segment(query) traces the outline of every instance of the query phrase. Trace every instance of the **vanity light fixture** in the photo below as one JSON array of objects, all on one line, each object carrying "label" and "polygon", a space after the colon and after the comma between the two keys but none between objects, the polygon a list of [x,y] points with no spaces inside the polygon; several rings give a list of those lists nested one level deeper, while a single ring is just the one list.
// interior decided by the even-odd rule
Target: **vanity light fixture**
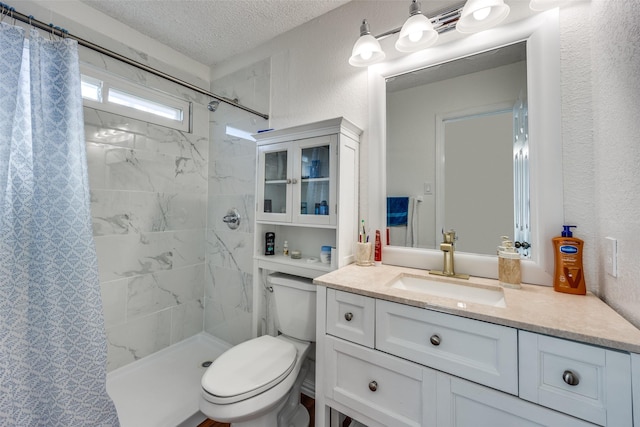
[{"label": "vanity light fixture", "polygon": [[385,55],[380,46],[378,40],[400,33],[395,45],[396,49],[402,52],[411,52],[427,48],[436,42],[439,34],[453,29],[460,16],[463,2],[445,10],[430,20],[422,14],[420,4],[417,0],[412,0],[410,7],[410,16],[402,27],[397,28],[376,36],[372,36],[369,30],[369,26],[365,18],[360,28],[360,37],[355,44],[349,62],[352,66],[363,67],[371,65],[384,59]]},{"label": "vanity light fixture", "polygon": [[410,16],[405,22],[400,31],[399,37],[395,44],[396,49],[401,52],[412,52],[426,48],[434,44],[438,38],[438,33],[434,28],[432,22],[420,11],[420,4],[417,0],[413,0],[410,6]]},{"label": "vanity light fixture", "polygon": [[504,3],[504,0],[468,0],[463,8],[461,16],[456,26],[457,30],[462,33],[473,33],[485,30],[497,25],[505,19],[508,15],[510,10],[509,6]]},{"label": "vanity light fixture", "polygon": [[349,60],[350,65],[358,67],[364,67],[383,60],[385,55],[377,39],[371,35],[368,22],[365,18],[360,27],[360,36],[353,47],[352,54]]},{"label": "vanity light fixture", "polygon": [[[410,15],[403,26],[386,32],[376,36],[371,35],[368,22],[364,19],[360,28],[360,36],[353,48],[349,62],[352,66],[365,67],[384,60],[385,54],[380,45],[379,40],[399,33],[398,39],[395,44],[395,48],[401,52],[412,52],[428,48],[437,41],[439,34],[455,29],[465,34],[483,31],[498,25],[509,15],[510,7],[501,0],[470,0],[462,1],[438,13],[431,20],[421,13],[421,4],[416,0],[412,0],[410,7]],[[557,7],[568,0],[530,0],[529,6],[531,10],[542,11]]]}]

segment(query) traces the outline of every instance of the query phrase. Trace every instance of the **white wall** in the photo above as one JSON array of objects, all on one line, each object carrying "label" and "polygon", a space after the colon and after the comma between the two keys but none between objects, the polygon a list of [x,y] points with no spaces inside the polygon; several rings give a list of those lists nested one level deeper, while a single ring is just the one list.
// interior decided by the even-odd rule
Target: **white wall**
[{"label": "white wall", "polygon": [[209,67],[194,60],[177,51],[166,46],[115,19],[111,18],[83,3],[78,0],[22,0],[10,3],[18,12],[28,15],[33,15],[36,19],[47,23],[51,22],[58,26],[65,28],[73,35],[114,51],[129,58],[169,73],[193,84],[199,85],[203,81],[208,81]]},{"label": "white wall", "polygon": [[[632,138],[638,136],[638,79],[633,77],[638,69],[639,54],[637,0],[594,0],[590,2],[569,2],[560,13],[563,129],[563,181],[565,222],[578,225],[575,235],[586,241],[585,272],[588,289],[601,295],[627,318],[640,327],[639,303],[640,249],[638,242],[640,221],[636,218],[640,202],[633,197],[639,184],[637,168],[640,152]],[[213,77],[223,76],[267,57],[272,57],[271,104],[271,127],[279,128],[337,116],[345,116],[365,129],[361,149],[361,210],[367,211],[367,129],[369,112],[366,70],[349,67],[347,61],[361,18],[369,19],[374,35],[401,24],[406,12],[402,5],[392,1],[353,1],[250,52],[236,57],[213,70]],[[600,243],[607,234],[619,239],[619,278],[607,278],[603,272],[604,256]]]},{"label": "white wall", "polygon": [[593,123],[595,158],[595,214],[598,258],[603,261],[606,253],[602,241],[607,235],[618,239],[618,278],[613,278],[605,273],[601,263],[593,280],[600,282],[600,291],[604,299],[636,324],[640,325],[640,199],[640,80],[640,17],[637,0],[594,0],[592,6],[593,37],[591,57],[593,65],[593,101],[594,119]]}]

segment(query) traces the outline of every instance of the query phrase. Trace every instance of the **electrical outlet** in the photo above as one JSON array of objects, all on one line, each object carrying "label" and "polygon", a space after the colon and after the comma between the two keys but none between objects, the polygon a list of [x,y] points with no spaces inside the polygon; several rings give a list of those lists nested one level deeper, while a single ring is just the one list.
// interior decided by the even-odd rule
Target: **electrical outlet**
[{"label": "electrical outlet", "polygon": [[606,237],[605,240],[606,253],[605,258],[605,267],[606,273],[613,277],[617,277],[617,239],[610,237]]}]

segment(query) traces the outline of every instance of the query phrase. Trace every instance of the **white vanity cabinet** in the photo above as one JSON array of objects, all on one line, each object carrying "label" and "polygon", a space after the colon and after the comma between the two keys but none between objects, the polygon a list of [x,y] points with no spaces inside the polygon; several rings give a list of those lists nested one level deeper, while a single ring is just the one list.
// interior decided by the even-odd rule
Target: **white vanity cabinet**
[{"label": "white vanity cabinet", "polygon": [[381,300],[376,300],[375,348],[382,351],[464,378],[513,394],[518,395],[517,329],[507,327]]},{"label": "white vanity cabinet", "polygon": [[539,427],[543,426],[564,427],[594,427],[594,424],[570,416],[526,401],[514,396],[456,377],[438,372],[437,377],[437,396],[435,404],[431,402],[430,408],[437,413],[437,421],[435,425],[439,427]]},{"label": "white vanity cabinet", "polygon": [[631,358],[629,353],[617,351],[562,339],[521,331],[519,339],[520,351],[520,397],[550,408],[559,410],[602,426],[632,426]]},{"label": "white vanity cabinet", "polygon": [[[552,426],[557,427],[585,427],[598,425],[612,427],[632,427],[631,356],[627,353],[524,331],[518,329],[324,287],[318,285],[318,304],[316,382],[316,426],[338,425],[330,408],[369,426],[502,427]],[[634,358],[635,369],[639,361]]]}]

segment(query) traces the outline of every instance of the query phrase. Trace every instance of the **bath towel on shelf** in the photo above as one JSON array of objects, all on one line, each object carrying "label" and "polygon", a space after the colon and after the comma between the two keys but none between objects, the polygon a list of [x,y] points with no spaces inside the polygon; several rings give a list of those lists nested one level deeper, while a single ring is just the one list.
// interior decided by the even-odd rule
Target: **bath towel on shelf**
[{"label": "bath towel on shelf", "polygon": [[408,222],[409,202],[409,197],[387,197],[387,226],[406,226]]}]

